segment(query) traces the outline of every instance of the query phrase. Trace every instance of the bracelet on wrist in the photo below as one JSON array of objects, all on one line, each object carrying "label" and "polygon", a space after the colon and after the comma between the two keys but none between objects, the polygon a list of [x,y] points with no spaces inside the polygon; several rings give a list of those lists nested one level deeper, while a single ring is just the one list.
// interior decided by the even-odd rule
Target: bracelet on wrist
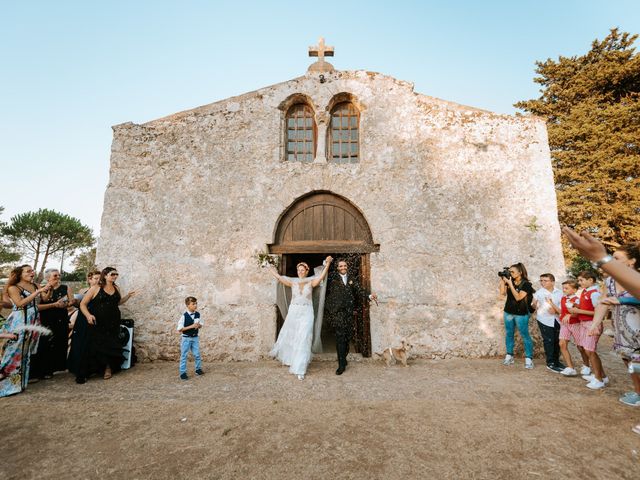
[{"label": "bracelet on wrist", "polygon": [[594,262],[591,262],[592,267],[595,269],[601,268],[604,264],[611,262],[614,258],[612,255],[608,254],[606,256]]}]

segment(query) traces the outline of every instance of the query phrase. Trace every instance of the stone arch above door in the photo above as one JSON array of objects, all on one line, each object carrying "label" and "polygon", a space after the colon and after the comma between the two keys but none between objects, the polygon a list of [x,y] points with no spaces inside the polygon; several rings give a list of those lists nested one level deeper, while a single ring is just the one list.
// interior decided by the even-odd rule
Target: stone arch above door
[{"label": "stone arch above door", "polygon": [[368,223],[358,208],[345,198],[328,191],[313,191],[297,199],[282,213],[276,225],[273,244],[269,245],[270,252],[275,254],[286,253],[322,253],[326,252],[357,253],[369,253],[379,251],[379,245],[374,243]]}]

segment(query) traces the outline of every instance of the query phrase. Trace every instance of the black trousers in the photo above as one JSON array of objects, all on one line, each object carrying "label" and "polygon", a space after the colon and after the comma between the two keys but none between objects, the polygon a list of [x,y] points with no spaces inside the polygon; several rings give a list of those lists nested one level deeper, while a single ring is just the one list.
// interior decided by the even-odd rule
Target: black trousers
[{"label": "black trousers", "polygon": [[547,366],[559,366],[559,358],[560,352],[559,341],[560,325],[556,320],[553,327],[550,327],[538,321],[538,326],[543,340],[543,344],[545,352],[546,362]]},{"label": "black trousers", "polygon": [[347,310],[341,310],[331,315],[331,323],[334,328],[336,340],[336,347],[339,366],[346,367],[347,360],[347,356],[349,352],[349,346],[353,330],[353,313]]}]

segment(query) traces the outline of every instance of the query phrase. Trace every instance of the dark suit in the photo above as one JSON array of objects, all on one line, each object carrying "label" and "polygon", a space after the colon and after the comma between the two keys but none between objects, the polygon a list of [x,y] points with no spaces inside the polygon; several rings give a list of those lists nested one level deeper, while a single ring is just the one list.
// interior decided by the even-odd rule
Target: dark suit
[{"label": "dark suit", "polygon": [[356,308],[361,307],[362,303],[368,299],[368,295],[355,278],[347,275],[347,284],[345,285],[340,275],[337,275],[328,282],[327,293],[325,303],[325,310],[330,324],[334,329],[336,337],[336,344],[339,366],[343,368],[346,366],[346,359],[349,349],[349,345],[354,327],[353,319]]}]

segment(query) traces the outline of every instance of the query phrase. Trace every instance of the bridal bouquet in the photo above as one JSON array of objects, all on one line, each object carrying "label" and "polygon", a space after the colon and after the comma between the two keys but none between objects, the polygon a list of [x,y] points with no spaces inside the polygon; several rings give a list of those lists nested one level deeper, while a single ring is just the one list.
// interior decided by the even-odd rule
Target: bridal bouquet
[{"label": "bridal bouquet", "polygon": [[267,252],[260,251],[255,254],[254,257],[257,261],[259,267],[264,268],[271,266],[277,269],[280,263],[280,258],[278,255],[265,253]]}]

